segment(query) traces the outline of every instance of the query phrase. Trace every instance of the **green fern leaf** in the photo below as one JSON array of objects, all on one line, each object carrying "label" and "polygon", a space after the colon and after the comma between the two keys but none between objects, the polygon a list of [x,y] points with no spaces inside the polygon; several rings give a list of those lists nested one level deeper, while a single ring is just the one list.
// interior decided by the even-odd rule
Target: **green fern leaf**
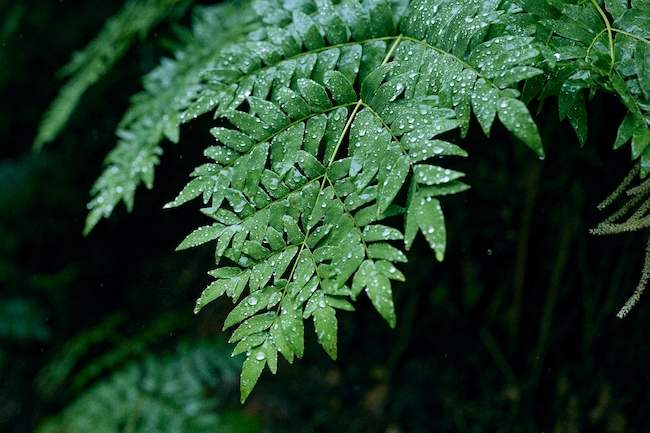
[{"label": "green fern leaf", "polygon": [[[392,328],[397,324],[390,280],[404,281],[404,275],[397,269],[418,233],[422,233],[440,261],[445,257],[446,229],[438,197],[463,191],[469,187],[458,180],[465,174],[426,163],[433,157],[468,154],[440,136],[457,128],[466,135],[472,109],[487,135],[496,118],[542,157],[542,143],[531,116],[511,85],[543,73],[535,65],[543,56],[531,37],[503,35],[487,40],[487,29],[504,13],[495,2],[464,2],[459,21],[455,3],[414,2],[409,5],[380,0],[361,3],[349,0],[336,4],[319,0],[316,12],[300,2],[290,5],[258,0],[253,9],[264,12],[265,29],[254,34],[257,39],[228,46],[203,75],[208,82],[182,116],[183,120],[212,108],[220,124],[210,131],[217,143],[207,148],[204,154],[214,161],[193,171],[193,179],[167,207],[174,207],[201,195],[209,207],[201,210],[217,222],[194,231],[177,247],[181,249],[216,240],[215,261],[229,263],[209,273],[217,279],[199,297],[195,312],[224,293],[237,303],[224,323],[224,329],[238,325],[230,340],[237,343],[233,353],[246,353],[241,380],[242,402],[247,398],[266,365],[275,373],[278,351],[290,362],[304,354],[304,320],[312,317],[320,344],[332,358],[337,358],[337,309],[353,311],[352,302],[364,291],[378,312]],[[440,24],[440,32],[430,32],[432,22]]]},{"label": "green fern leaf", "polygon": [[[583,146],[588,135],[584,89],[615,92],[628,111],[619,128],[614,148],[631,142],[632,158],[640,160],[631,176],[650,174],[650,35],[647,3],[616,0],[578,2],[534,0],[340,0],[273,0],[231,1],[210,7],[196,7],[192,32],[179,29],[174,59],[166,59],[143,79],[144,91],[136,96],[118,128],[119,145],[106,157],[106,168],[94,185],[85,230],[86,234],[122,200],[130,212],[138,185],[152,187],[164,140],[179,142],[181,125],[209,112],[214,116],[213,143],[202,151],[210,161],[192,170],[190,181],[165,208],[176,207],[201,196],[204,206],[200,211],[214,221],[191,232],[178,246],[178,250],[214,242],[216,268],[208,273],[215,279],[197,299],[195,313],[224,294],[235,303],[223,326],[232,329],[233,354],[246,353],[240,384],[242,402],[248,397],[266,366],[276,374],[279,353],[290,362],[304,354],[304,321],[312,318],[319,342],[332,359],[337,357],[338,310],[354,311],[353,303],[363,291],[391,328],[397,325],[392,282],[406,280],[398,268],[421,233],[440,262],[446,253],[446,230],[441,198],[470,188],[460,180],[465,174],[445,168],[441,156],[468,156],[450,137],[468,135],[472,114],[488,138],[496,120],[543,159],[544,150],[538,128],[526,105],[537,96],[542,104],[549,96],[558,96],[559,119],[568,119]],[[112,65],[137,33],[143,34],[168,13],[159,7],[179,0],[151,0],[130,4],[93,44],[68,65],[66,73],[75,73],[44,120],[36,140],[37,146],[52,138],[66,120],[83,91]],[[615,232],[630,228],[609,224],[635,206],[631,203],[605,222],[604,231]],[[636,220],[641,206],[630,223],[636,230],[647,221]],[[134,13],[142,5],[154,6],[140,16]],[[111,27],[123,30],[125,37],[111,33]]]},{"label": "green fern leaf", "polygon": [[596,1],[576,5],[559,2],[552,3],[561,14],[556,17],[543,19],[538,22],[551,32],[549,46],[558,65],[547,55],[549,68],[554,70],[540,96],[540,100],[557,94],[560,118],[568,118],[582,145],[587,141],[587,122],[583,89],[588,88],[593,92],[597,87],[617,94],[629,112],[620,126],[614,148],[619,147],[631,140],[632,159],[640,158],[641,164],[640,174],[644,178],[650,171],[650,97],[650,89],[647,76],[647,48],[650,43],[650,32],[647,25],[647,7],[640,3],[633,3],[630,8],[627,3],[615,1],[605,2],[605,6],[615,19],[611,24],[606,13]]},{"label": "green fern leaf", "polygon": [[[133,207],[136,188],[143,182],[148,189],[153,187],[155,167],[159,164],[159,157],[162,153],[161,141],[167,139],[175,143],[179,140],[179,126],[213,107],[212,97],[195,100],[202,78],[200,72],[209,67],[222,45],[238,38],[247,28],[252,16],[245,12],[246,4],[227,3],[209,7],[194,8],[193,33],[182,33],[188,45],[176,53],[176,59],[164,59],[159,66],[144,77],[145,91],[133,97],[131,106],[120,123],[117,133],[120,138],[116,148],[105,159],[106,168],[91,189],[92,199],[87,206],[89,210],[84,231],[86,236],[102,218],[108,218],[122,200],[130,213]],[[129,9],[128,17],[143,15],[139,5],[135,12]],[[161,3],[161,0],[150,0],[151,5]],[[193,109],[180,116],[192,103]],[[49,129],[48,122],[44,121],[42,129]],[[169,0],[163,4],[179,0]],[[185,201],[191,199],[184,196]],[[62,111],[52,109],[58,113]]]}]

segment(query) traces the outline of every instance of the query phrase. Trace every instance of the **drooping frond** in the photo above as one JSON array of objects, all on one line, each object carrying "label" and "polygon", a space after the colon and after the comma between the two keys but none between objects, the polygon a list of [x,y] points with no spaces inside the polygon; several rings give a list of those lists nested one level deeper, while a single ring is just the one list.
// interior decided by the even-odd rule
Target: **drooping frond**
[{"label": "drooping frond", "polygon": [[498,2],[463,2],[460,13],[455,3],[414,2],[408,5],[379,0],[361,3],[348,0],[335,5],[325,0],[312,3],[255,2],[255,8],[262,13],[267,25],[247,41],[224,48],[214,66],[202,74],[207,83],[184,115],[185,120],[212,110],[219,122],[211,131],[217,143],[203,152],[211,161],[192,172],[193,178],[168,207],[178,206],[200,195],[207,207],[201,210],[216,221],[193,232],[180,244],[179,250],[216,240],[216,263],[224,265],[209,273],[216,279],[197,300],[197,312],[211,300],[226,294],[237,304],[225,321],[225,328],[237,326],[230,340],[237,344],[233,353],[246,353],[241,382],[242,401],[248,396],[266,364],[275,373],[279,351],[290,362],[303,355],[303,320],[313,318],[318,340],[332,358],[337,358],[337,309],[354,310],[351,303],[364,291],[391,327],[396,323],[390,280],[405,280],[397,268],[419,232],[424,235],[439,260],[444,258],[446,239],[444,219],[438,197],[462,191],[468,186],[457,180],[465,174],[429,163],[436,157],[467,154],[440,136],[459,127],[462,136],[467,132],[472,110],[487,135],[496,118],[541,156],[544,152],[535,124],[512,84],[543,72],[532,65],[544,59],[531,37],[495,33],[488,41],[488,30],[503,14]]},{"label": "drooping frond", "polygon": [[[362,0],[247,0],[197,8],[192,32],[179,32],[183,46],[144,79],[145,91],[133,97],[133,104],[118,128],[119,143],[106,159],[107,167],[94,185],[85,232],[89,232],[102,217],[108,217],[120,200],[131,210],[136,188],[142,183],[151,188],[163,138],[177,143],[180,125],[208,113],[214,116],[213,142],[201,148],[209,161],[193,170],[191,179],[167,208],[201,197],[212,223],[190,233],[178,249],[214,242],[216,269],[210,272],[215,279],[197,300],[196,311],[225,293],[236,303],[224,326],[233,329],[234,353],[247,353],[241,378],[242,401],[248,396],[265,366],[276,372],[279,352],[290,362],[304,352],[304,319],[313,319],[319,341],[330,356],[337,358],[337,310],[353,310],[352,302],[364,292],[391,327],[396,325],[391,282],[406,279],[398,268],[420,232],[441,261],[446,251],[446,231],[440,198],[467,189],[460,172],[446,168],[445,156],[467,156],[456,137],[465,138],[473,116],[488,137],[496,119],[542,158],[544,153],[540,135],[526,104],[536,97],[542,101],[557,95],[560,117],[569,119],[582,145],[588,138],[584,89],[615,92],[629,111],[619,130],[615,148],[631,140],[633,158],[640,158],[639,173],[644,177],[650,170],[648,31],[645,20],[650,12],[645,2],[605,1],[606,12],[600,3],[535,0]],[[645,224],[650,205],[640,204],[646,189],[629,190],[633,201],[606,221],[610,231],[631,208],[634,227]]]},{"label": "drooping frond", "polygon": [[182,122],[181,115],[200,88],[200,72],[208,67],[220,48],[247,30],[251,17],[245,6],[232,2],[214,6],[194,8],[193,32],[178,33],[185,43],[177,49],[175,59],[164,58],[158,67],[145,76],[143,82],[145,90],[133,97],[131,106],[120,123],[117,133],[120,139],[116,147],[105,159],[106,168],[93,186],[91,192],[94,196],[88,205],[89,213],[87,217],[84,233],[88,234],[101,218],[109,217],[117,204],[122,200],[130,212],[133,206],[135,190],[143,182],[148,189],[153,187],[155,166],[159,164],[159,156],[163,153],[159,143],[165,138],[177,144],[179,137],[179,126]]},{"label": "drooping frond", "polygon": [[168,17],[176,18],[184,13],[194,0],[137,0],[129,2],[115,17],[108,20],[104,28],[91,43],[86,46],[81,52],[75,53],[72,60],[61,69],[58,74],[61,78],[72,76],[69,80],[61,89],[58,96],[51,105],[40,124],[34,143],[34,148],[40,150],[44,144],[53,140],[65,126],[85,91],[107,73],[129,48],[136,37],[144,37],[156,25]]},{"label": "drooping frond", "polygon": [[[650,8],[646,2],[633,2],[629,8],[626,2],[606,1],[608,16],[596,0],[572,4],[559,1],[535,1],[519,1],[525,9],[539,17],[537,40],[547,40],[546,48],[555,58],[554,71],[546,77],[539,76],[529,82],[524,92],[528,101],[539,91],[541,100],[553,95],[557,95],[560,119],[568,118],[582,145],[587,141],[587,116],[585,106],[584,89],[588,89],[591,98],[599,88],[618,95],[628,112],[619,129],[614,148],[619,147],[631,140],[632,159],[641,159],[640,175],[644,178],[650,171],[650,76],[650,27],[647,22]],[[615,19],[611,23],[609,16]]]},{"label": "drooping frond", "polygon": [[[631,140],[631,158],[639,161],[621,185],[598,208],[602,209],[613,203],[624,191],[629,198],[620,208],[590,232],[598,235],[635,231],[648,227],[650,218],[647,214],[650,207],[647,181],[632,189],[627,189],[636,176],[645,177],[650,171],[650,40],[650,28],[648,21],[650,6],[645,2],[631,2],[605,1],[606,12],[596,0],[575,4],[556,1],[548,3],[541,1],[519,1],[526,10],[539,17],[539,25],[547,30],[537,32],[537,39],[544,38],[548,41],[546,48],[552,52],[556,60],[553,73],[547,77],[539,76],[527,82],[524,91],[525,99],[530,100],[539,92],[540,101],[552,95],[557,95],[560,119],[567,117],[583,145],[587,137],[587,118],[585,104],[584,89],[588,89],[592,98],[598,88],[617,94],[628,111],[619,128],[614,145],[615,150]],[[634,295],[619,313],[619,317],[624,316],[638,299],[648,278],[649,263],[647,259],[641,281]]]}]

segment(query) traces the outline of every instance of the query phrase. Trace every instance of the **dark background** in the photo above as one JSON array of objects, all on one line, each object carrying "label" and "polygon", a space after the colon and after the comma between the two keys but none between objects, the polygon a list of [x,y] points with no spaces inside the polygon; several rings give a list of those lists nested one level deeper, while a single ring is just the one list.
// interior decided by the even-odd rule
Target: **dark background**
[{"label": "dark background", "polygon": [[[650,357],[648,339],[650,298],[644,298],[623,321],[614,315],[633,291],[641,274],[647,232],[595,238],[587,233],[605,216],[595,206],[616,187],[630,168],[629,148],[610,150],[624,112],[618,101],[604,94],[588,103],[590,138],[582,150],[567,122],[558,123],[556,101],[548,101],[537,117],[548,155],[544,162],[496,125],[489,141],[474,123],[462,146],[471,154],[466,160],[446,160],[448,166],[465,172],[472,190],[443,199],[449,238],[445,263],[438,263],[422,239],[409,254],[410,262],[402,267],[408,282],[394,286],[399,325],[392,331],[364,298],[358,302],[356,313],[339,312],[339,360],[333,363],[318,345],[308,323],[306,356],[290,365],[281,361],[277,377],[265,372],[243,409],[248,415],[262,417],[265,431],[400,432],[567,432],[580,431],[633,432],[650,431]],[[167,142],[153,190],[138,189],[132,215],[120,205],[109,220],[103,220],[86,239],[81,236],[91,185],[101,171],[103,158],[115,144],[114,129],[128,105],[128,97],[140,89],[139,79],[164,53],[158,40],[170,36],[168,24],[159,25],[146,40],[139,41],[105,78],[87,92],[64,133],[39,154],[30,151],[38,122],[62,83],[53,74],[98,33],[106,18],[118,11],[123,2],[30,0],[0,0],[0,201],[0,307],[27,323],[24,339],[0,334],[0,432],[26,432],[73,401],[80,391],[65,384],[48,390],[37,386],[36,375],[78,334],[92,329],[110,317],[120,317],[117,338],[100,343],[82,357],[77,369],[102,353],[128,343],[154,323],[167,323],[168,329],[146,350],[162,354],[181,340],[217,337],[231,304],[222,299],[193,316],[194,301],[209,280],[205,272],[213,267],[211,247],[174,253],[175,246],[194,228],[206,222],[193,203],[174,210],[161,210],[185,184],[192,168],[201,162],[209,118],[183,128],[179,146]]]}]

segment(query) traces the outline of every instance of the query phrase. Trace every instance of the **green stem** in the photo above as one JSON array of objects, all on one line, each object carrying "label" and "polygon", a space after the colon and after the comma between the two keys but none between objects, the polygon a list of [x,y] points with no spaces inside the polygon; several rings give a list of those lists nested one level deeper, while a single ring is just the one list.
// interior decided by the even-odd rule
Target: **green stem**
[{"label": "green stem", "polygon": [[596,0],[592,0],[593,4],[598,11],[606,27],[608,35],[611,61],[609,74],[611,74],[614,67],[615,61],[614,43],[613,36],[612,28],[606,15],[602,8],[598,4]]}]

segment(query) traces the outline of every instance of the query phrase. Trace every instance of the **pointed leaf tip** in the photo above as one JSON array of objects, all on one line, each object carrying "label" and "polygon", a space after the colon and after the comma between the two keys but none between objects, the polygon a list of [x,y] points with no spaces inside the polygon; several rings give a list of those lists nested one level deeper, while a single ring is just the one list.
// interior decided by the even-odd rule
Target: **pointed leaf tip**
[{"label": "pointed leaf tip", "polygon": [[266,356],[265,349],[261,346],[259,346],[254,348],[249,352],[247,357],[243,364],[240,382],[240,400],[243,405],[255,386],[266,364]]},{"label": "pointed leaf tip", "polygon": [[499,119],[506,128],[530,148],[537,153],[540,158],[545,157],[545,153],[540,135],[537,126],[525,104],[519,100],[513,98],[503,97],[497,106],[497,111]]}]

